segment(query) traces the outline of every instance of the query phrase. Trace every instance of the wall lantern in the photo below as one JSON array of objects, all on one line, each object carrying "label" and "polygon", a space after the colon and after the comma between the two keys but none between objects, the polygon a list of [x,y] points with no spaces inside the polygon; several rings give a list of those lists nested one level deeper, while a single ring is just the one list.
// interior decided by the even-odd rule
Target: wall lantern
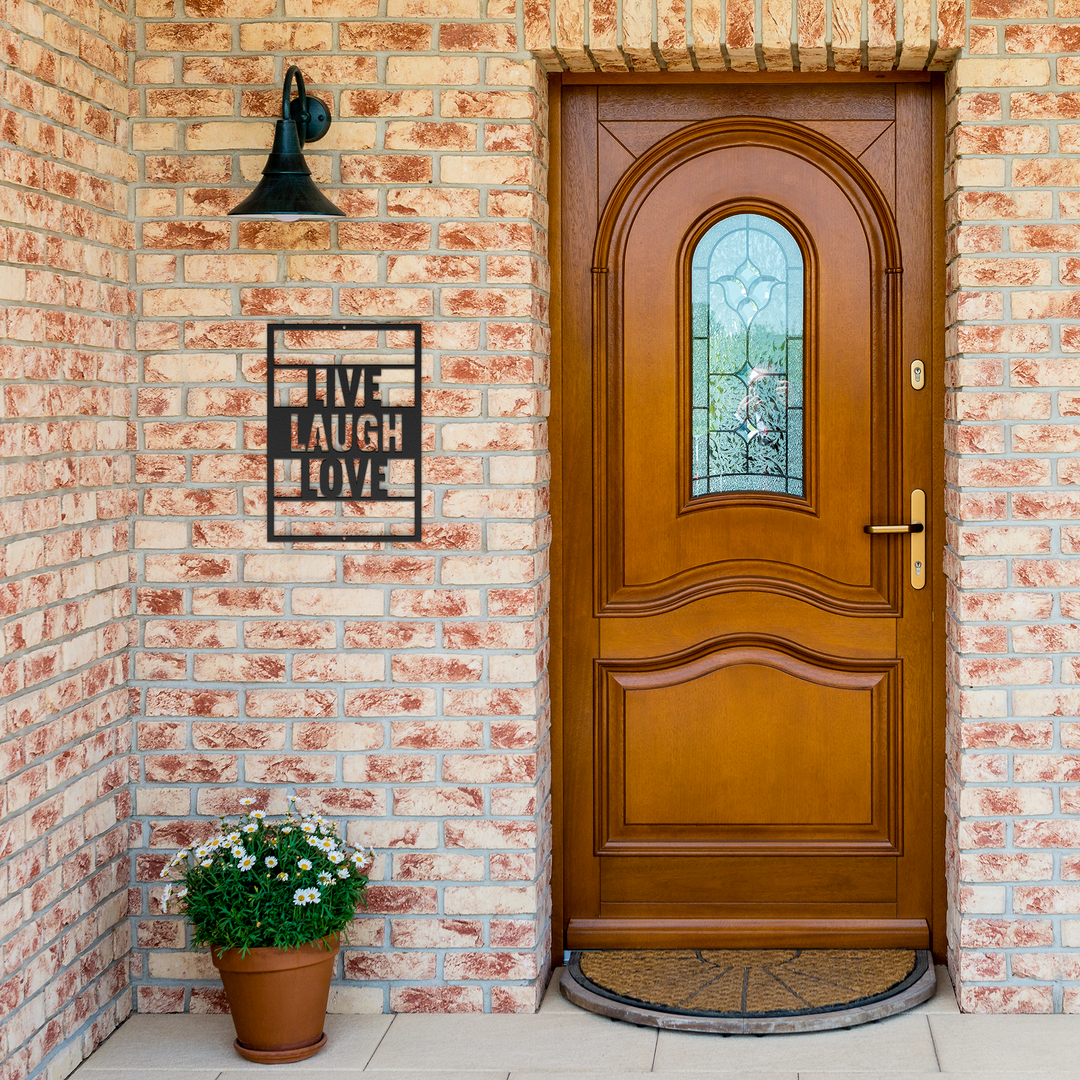
[{"label": "wall lantern", "polygon": [[[315,185],[301,151],[306,142],[315,142],[327,134],[331,121],[329,113],[321,100],[307,97],[303,75],[295,65],[289,67],[285,75],[282,103],[282,118],[276,122],[274,141],[260,182],[247,198],[229,212],[229,216],[264,219],[269,218],[290,222],[302,219],[321,219],[345,216],[344,212],[328,199]],[[295,77],[299,97],[290,100],[291,83]]]}]

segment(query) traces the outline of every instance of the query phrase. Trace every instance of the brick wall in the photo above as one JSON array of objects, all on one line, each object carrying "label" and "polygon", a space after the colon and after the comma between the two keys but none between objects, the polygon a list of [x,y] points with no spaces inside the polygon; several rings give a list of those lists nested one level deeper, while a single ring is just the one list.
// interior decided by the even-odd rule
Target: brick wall
[{"label": "brick wall", "polygon": [[131,595],[129,580],[132,460],[128,441],[136,367],[131,340],[129,181],[134,175],[128,140],[127,13],[97,1],[55,6],[8,0],[0,8],[0,555],[3,656],[0,667],[0,939],[4,969],[0,981],[0,1075],[9,1080],[35,1075],[65,1076],[130,1010],[128,897],[129,759],[132,727],[127,700]]},{"label": "brick wall", "polygon": [[[908,70],[947,70],[961,51],[965,33],[965,1],[957,0],[829,0],[693,0],[588,0],[523,0],[525,46],[551,71],[589,72],[730,71],[751,75],[762,71],[842,72]],[[1008,15],[1026,6],[983,0]]]},{"label": "brick wall", "polygon": [[962,1008],[975,1011],[1080,1012],[1080,723],[1080,591],[1080,501],[1076,452],[1080,447],[1080,291],[1080,137],[1080,26],[1067,22],[1080,8],[1059,2],[1051,20],[1045,0],[972,0],[968,58],[959,62],[949,79],[949,285],[947,471],[949,614],[949,845],[951,966],[960,982]]},{"label": "brick wall", "polygon": [[[65,1074],[130,1008],[129,967],[142,1011],[223,1008],[205,957],[186,951],[183,923],[159,913],[154,882],[163,857],[249,793],[272,811],[294,792],[379,851],[370,911],[358,921],[333,992],[337,1010],[532,1010],[549,953],[550,812],[547,459],[546,79],[542,69],[752,68],[889,67],[953,67],[948,80],[948,448],[950,964],[966,1010],[1080,1011],[1080,541],[1075,454],[1080,440],[1080,10],[1042,0],[970,0],[965,20],[955,4],[864,4],[868,39],[854,44],[854,5],[802,6],[785,39],[785,7],[708,4],[605,7],[460,0],[141,0],[135,11],[5,0],[0,10],[0,347],[3,406],[4,797],[0,855],[4,1078]],[[268,545],[263,536],[264,324],[279,318],[418,318],[424,326],[425,538],[419,545]],[[237,222],[224,216],[259,177],[291,61],[335,116],[329,136],[306,155],[317,179],[352,220],[326,224]]]},{"label": "brick wall", "polygon": [[[133,662],[139,701],[137,978],[140,1011],[221,1010],[224,999],[207,957],[187,952],[183,921],[160,915],[155,884],[163,858],[249,794],[270,811],[283,810],[287,793],[339,820],[350,840],[379,850],[368,907],[343,954],[333,1007],[348,1011],[534,1010],[549,952],[550,778],[547,682],[547,476],[546,78],[520,49],[516,8],[504,0],[388,0],[385,14],[368,0],[286,0],[283,15],[271,0],[152,1],[139,9],[132,134],[142,170],[135,186],[141,373],[135,477],[140,503],[134,527],[140,636]],[[281,318],[420,319],[424,325],[424,526],[420,544],[269,544],[265,539],[265,325]],[[283,225],[226,218],[263,169],[289,63],[295,63],[335,118],[329,134],[305,155],[316,178],[355,221]]]}]

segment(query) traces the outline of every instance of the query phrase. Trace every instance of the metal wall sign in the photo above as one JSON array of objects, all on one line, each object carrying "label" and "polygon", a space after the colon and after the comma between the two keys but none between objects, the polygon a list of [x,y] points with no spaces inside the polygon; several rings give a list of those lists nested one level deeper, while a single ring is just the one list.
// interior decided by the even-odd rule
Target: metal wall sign
[{"label": "metal wall sign", "polygon": [[420,482],[421,418],[421,326],[417,323],[349,323],[269,323],[267,330],[267,536],[270,541],[338,542],[413,541],[421,539]]}]

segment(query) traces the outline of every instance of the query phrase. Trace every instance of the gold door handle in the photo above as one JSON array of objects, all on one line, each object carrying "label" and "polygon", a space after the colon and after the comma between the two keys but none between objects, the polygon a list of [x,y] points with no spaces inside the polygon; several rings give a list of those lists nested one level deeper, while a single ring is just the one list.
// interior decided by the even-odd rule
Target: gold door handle
[{"label": "gold door handle", "polygon": [[913,489],[911,493],[910,506],[910,523],[889,525],[864,525],[864,532],[874,535],[887,534],[910,534],[910,582],[913,589],[919,590],[924,588],[926,582],[925,527],[926,501],[925,492],[921,489]]}]

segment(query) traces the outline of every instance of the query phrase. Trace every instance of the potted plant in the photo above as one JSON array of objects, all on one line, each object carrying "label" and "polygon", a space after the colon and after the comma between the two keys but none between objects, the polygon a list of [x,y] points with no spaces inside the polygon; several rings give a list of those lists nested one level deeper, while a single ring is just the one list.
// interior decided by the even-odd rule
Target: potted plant
[{"label": "potted plant", "polygon": [[[234,1046],[245,1059],[262,1063],[284,1063],[302,1060],[318,1052],[326,1041],[323,1024],[340,937],[362,902],[375,852],[354,850],[342,842],[333,823],[319,816],[299,811],[292,796],[287,816],[271,821],[263,811],[245,809],[234,822],[222,816],[219,834],[178,851],[161,873],[169,879],[162,901],[163,911],[174,905],[193,925],[193,948],[208,946],[223,982],[237,1034]],[[239,800],[247,808],[255,802],[251,798]]]}]

